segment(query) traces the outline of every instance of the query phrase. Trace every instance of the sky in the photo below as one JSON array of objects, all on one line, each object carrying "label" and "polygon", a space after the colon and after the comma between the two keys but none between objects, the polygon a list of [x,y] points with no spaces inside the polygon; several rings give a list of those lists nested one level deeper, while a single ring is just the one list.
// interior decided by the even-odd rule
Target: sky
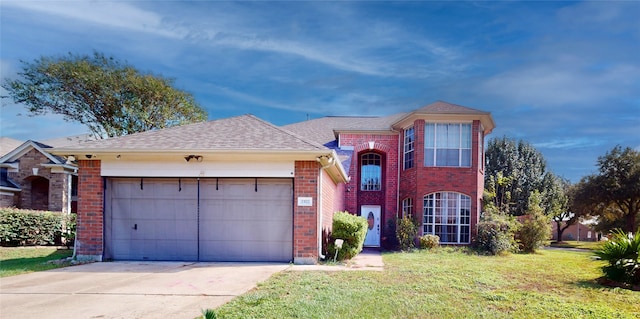
[{"label": "sky", "polygon": [[[100,52],[131,64],[141,71],[175,79],[175,86],[192,94],[212,120],[251,113],[278,126],[331,115],[383,116],[416,109],[439,100],[491,112],[497,126],[488,138],[506,136],[533,144],[546,158],[549,170],[574,182],[597,171],[596,160],[617,145],[640,149],[640,1],[574,2],[514,2],[508,1],[444,2],[422,1],[400,2],[362,1],[311,2],[125,1],[43,1],[3,0],[0,4],[0,75],[3,80],[18,78],[22,61],[31,62],[40,57]],[[40,140],[89,132],[82,125],[66,122],[58,115],[29,117],[24,107],[4,97],[0,111],[0,135],[21,140]]]}]

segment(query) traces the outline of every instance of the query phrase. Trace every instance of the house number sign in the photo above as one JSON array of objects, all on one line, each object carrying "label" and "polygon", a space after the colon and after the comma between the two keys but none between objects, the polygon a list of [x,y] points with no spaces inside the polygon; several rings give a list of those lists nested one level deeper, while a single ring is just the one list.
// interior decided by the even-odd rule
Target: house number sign
[{"label": "house number sign", "polygon": [[312,206],[313,204],[313,202],[312,197],[298,197],[298,206]]}]

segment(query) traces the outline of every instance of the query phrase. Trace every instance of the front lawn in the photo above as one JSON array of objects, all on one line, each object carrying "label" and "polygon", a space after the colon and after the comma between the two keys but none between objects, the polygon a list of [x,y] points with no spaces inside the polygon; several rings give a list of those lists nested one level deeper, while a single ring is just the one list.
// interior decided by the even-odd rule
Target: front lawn
[{"label": "front lawn", "polygon": [[250,292],[217,309],[218,318],[636,318],[640,317],[640,292],[600,286],[593,281],[602,275],[599,268],[605,263],[591,260],[592,253],[567,251],[545,250],[533,255],[517,254],[497,257],[472,255],[453,249],[441,249],[437,252],[391,253],[383,255],[386,266],[384,272],[362,271],[324,272],[283,272],[276,275]]},{"label": "front lawn", "polygon": [[71,262],[65,262],[58,264],[48,263],[48,261],[66,258],[72,256],[73,249],[62,249],[55,247],[0,247],[0,277],[6,277],[26,273],[46,270],[68,266]]},{"label": "front lawn", "polygon": [[564,241],[562,242],[553,242],[549,245],[552,247],[569,248],[573,248],[591,250],[595,250],[600,248],[606,241],[591,241],[593,242],[585,241]]}]

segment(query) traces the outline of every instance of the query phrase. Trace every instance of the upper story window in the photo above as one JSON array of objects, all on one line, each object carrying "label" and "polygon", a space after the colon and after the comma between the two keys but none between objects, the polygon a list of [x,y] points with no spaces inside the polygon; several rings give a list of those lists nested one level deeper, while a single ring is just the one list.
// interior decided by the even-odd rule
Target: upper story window
[{"label": "upper story window", "polygon": [[452,167],[471,167],[471,142],[472,140],[470,123],[427,123],[425,126],[425,166]]},{"label": "upper story window", "polygon": [[411,217],[413,214],[413,202],[412,198],[409,197],[402,200],[402,218],[407,217]]},{"label": "upper story window", "polygon": [[377,191],[381,190],[382,169],[381,168],[381,155],[374,153],[366,153],[361,156],[361,190],[366,191]]},{"label": "upper story window", "polygon": [[408,169],[414,167],[414,128],[412,127],[404,130],[404,139],[403,168]]},{"label": "upper story window", "polygon": [[439,192],[424,196],[423,210],[423,234],[434,234],[439,236],[442,243],[470,243],[471,200],[470,197],[460,193],[452,192]]}]

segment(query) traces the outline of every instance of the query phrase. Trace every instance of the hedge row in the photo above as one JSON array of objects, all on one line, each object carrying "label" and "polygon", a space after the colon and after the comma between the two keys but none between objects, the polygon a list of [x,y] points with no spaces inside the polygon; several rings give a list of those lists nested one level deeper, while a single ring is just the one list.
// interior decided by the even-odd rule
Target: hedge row
[{"label": "hedge row", "polygon": [[55,243],[59,243],[63,238],[68,245],[74,238],[75,234],[75,214],[65,214],[60,212],[40,211],[11,208],[0,208],[0,245],[5,246],[34,245],[50,245]]}]

